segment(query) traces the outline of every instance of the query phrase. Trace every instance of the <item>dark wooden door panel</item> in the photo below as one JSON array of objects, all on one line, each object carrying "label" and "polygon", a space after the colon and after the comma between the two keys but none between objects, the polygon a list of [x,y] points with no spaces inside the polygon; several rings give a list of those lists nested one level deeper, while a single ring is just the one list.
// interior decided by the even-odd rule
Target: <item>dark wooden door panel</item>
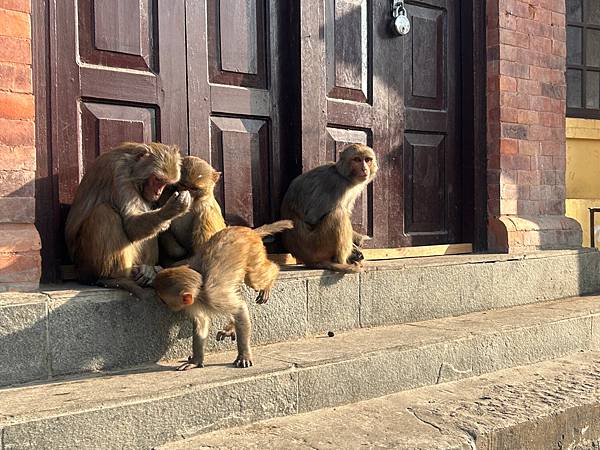
[{"label": "dark wooden door panel", "polygon": [[279,20],[286,6],[276,0],[213,0],[205,2],[189,0],[187,4],[188,42],[188,77],[190,113],[190,152],[206,159],[223,172],[222,182],[218,184],[217,193],[226,217],[236,216],[254,227],[278,218],[282,179],[285,175],[281,167],[281,152],[285,150],[281,136],[281,110],[286,106],[280,104],[282,71],[280,59],[281,33]]},{"label": "dark wooden door panel", "polygon": [[446,0],[429,0],[407,5],[407,11],[412,24],[412,30],[404,39],[404,97],[406,121],[405,125],[404,170],[405,185],[404,232],[415,245],[457,242],[461,240],[460,206],[461,200],[460,175],[460,164],[461,156],[457,131],[459,124],[457,120],[459,55],[457,49],[459,12],[457,2]]},{"label": "dark wooden door panel", "polygon": [[460,240],[460,190],[459,185],[460,155],[457,143],[457,83],[458,57],[456,45],[458,32],[458,1],[430,0],[407,3],[406,7],[412,24],[411,32],[402,38],[391,33],[391,2],[383,0],[314,0],[301,3],[302,151],[303,171],[336,158],[332,151],[347,142],[363,142],[373,147],[379,159],[380,173],[358,204],[353,219],[356,228],[373,236],[372,246],[382,247],[433,244]]}]

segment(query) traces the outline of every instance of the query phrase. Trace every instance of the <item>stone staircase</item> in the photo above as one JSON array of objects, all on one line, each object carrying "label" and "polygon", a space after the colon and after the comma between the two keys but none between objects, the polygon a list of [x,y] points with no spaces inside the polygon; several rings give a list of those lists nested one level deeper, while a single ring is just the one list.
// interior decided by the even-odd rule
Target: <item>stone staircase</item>
[{"label": "stone staircase", "polygon": [[[254,328],[255,367],[247,369],[232,369],[232,344],[213,344],[205,368],[178,373],[172,369],[191,351],[191,326],[178,315],[169,313],[160,305],[149,305],[118,291],[98,289],[47,289],[35,294],[0,294],[0,385],[0,448],[150,448],[165,444],[198,448],[209,431],[300,413],[321,414],[316,411],[358,402],[427,386],[434,393],[443,391],[436,385],[559,358],[572,358],[582,351],[590,358],[600,346],[600,298],[590,295],[600,291],[600,253],[589,249],[520,255],[477,255],[425,258],[373,263],[365,274],[341,276],[322,271],[284,270],[268,305],[251,305]],[[475,448],[506,448],[492,440],[490,445],[477,442]],[[599,430],[592,427],[586,438],[600,439]],[[225,444],[252,448],[252,441]],[[559,413],[555,421],[570,426]],[[335,337],[327,337],[327,331],[335,331]]]}]

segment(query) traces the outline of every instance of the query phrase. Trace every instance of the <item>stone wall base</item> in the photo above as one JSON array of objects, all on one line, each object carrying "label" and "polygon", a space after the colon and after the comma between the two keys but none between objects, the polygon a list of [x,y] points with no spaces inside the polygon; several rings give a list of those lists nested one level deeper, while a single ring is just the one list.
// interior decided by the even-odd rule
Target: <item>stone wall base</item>
[{"label": "stone wall base", "polygon": [[493,252],[516,253],[521,253],[525,251],[531,251],[553,249],[568,249],[581,247],[582,241],[582,227],[576,220],[560,215],[549,215],[547,216],[528,217],[514,216],[503,216],[491,218],[488,224],[488,242],[489,250]]},{"label": "stone wall base", "polygon": [[41,258],[40,254],[41,244],[39,233],[33,224],[0,224],[0,292],[17,290],[22,291],[39,289],[39,281],[41,274]]}]

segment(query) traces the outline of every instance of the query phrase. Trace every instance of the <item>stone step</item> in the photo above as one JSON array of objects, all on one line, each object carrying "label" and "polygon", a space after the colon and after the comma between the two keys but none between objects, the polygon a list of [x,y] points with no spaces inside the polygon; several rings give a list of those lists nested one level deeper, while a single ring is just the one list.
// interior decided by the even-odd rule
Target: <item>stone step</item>
[{"label": "stone step", "polygon": [[147,448],[212,430],[366,400],[401,391],[480,375],[503,369],[565,356],[581,351],[600,350],[600,297],[590,296],[559,300],[409,324],[361,329],[338,333],[333,337],[320,336],[255,348],[255,366],[248,369],[232,369],[233,353],[225,352],[207,355],[207,367],[183,372],[174,372],[175,362],[141,367],[136,370],[61,380],[0,390],[0,449],[20,448]]},{"label": "stone step", "polygon": [[[582,249],[569,251],[548,251],[525,255],[467,255],[406,259],[393,261],[370,262],[365,274],[344,276],[316,270],[283,270],[268,305],[256,305],[250,292],[246,293],[251,306],[255,345],[300,339],[328,332],[420,321],[579,295],[600,291],[600,251]],[[191,345],[191,326],[181,315],[168,313],[162,305],[148,304],[119,291],[75,286],[71,290],[61,286],[34,294],[0,293],[0,387],[36,380],[51,380],[64,375],[118,369],[187,356]],[[220,345],[211,341],[212,351],[232,350],[231,344]],[[214,336],[218,323],[210,333]]]},{"label": "stone step", "polygon": [[250,425],[200,435],[161,446],[159,450],[200,449],[317,449],[321,450],[379,448],[434,450],[441,449],[463,450],[482,449],[497,450],[597,449],[600,445],[600,352],[586,352],[537,364],[502,370],[491,374],[431,387],[426,387],[335,408],[328,408],[294,416],[273,419]]}]

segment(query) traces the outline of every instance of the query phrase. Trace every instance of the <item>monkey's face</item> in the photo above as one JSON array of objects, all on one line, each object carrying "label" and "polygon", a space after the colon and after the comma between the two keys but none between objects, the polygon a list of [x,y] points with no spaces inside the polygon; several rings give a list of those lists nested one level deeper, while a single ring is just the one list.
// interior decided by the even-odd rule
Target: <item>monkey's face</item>
[{"label": "monkey's face", "polygon": [[351,144],[344,149],[340,155],[340,159],[336,165],[340,173],[346,177],[355,184],[370,182],[375,176],[378,169],[376,158],[372,149],[366,145],[358,144]]},{"label": "monkey's face", "polygon": [[164,179],[162,176],[152,173],[146,180],[143,185],[142,195],[147,202],[153,202],[158,201],[165,187],[169,184],[169,180]]},{"label": "monkey's face", "polygon": [[171,310],[177,312],[182,310],[186,308],[194,303],[194,295],[192,292],[170,293],[156,291],[163,303]]}]

